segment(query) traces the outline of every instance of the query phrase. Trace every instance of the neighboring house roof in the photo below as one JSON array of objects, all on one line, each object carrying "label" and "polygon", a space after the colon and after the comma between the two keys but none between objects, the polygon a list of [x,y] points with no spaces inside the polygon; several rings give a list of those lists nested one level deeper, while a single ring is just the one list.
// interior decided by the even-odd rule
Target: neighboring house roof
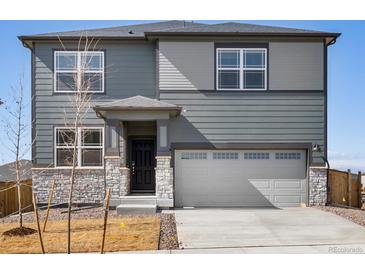
[{"label": "neighboring house roof", "polygon": [[[16,161],[0,166],[0,182],[7,182],[16,181],[16,172],[15,165]],[[21,181],[28,180],[32,179],[32,172],[31,170],[32,166],[32,162],[29,160],[21,160],[19,161],[20,167],[20,177]]]},{"label": "neighboring house roof", "polygon": [[338,37],[341,33],[333,33],[302,29],[259,25],[232,22],[215,24],[207,24],[184,21],[172,20],[174,21],[167,21],[141,24],[124,26],[107,28],[79,30],[75,31],[58,32],[32,35],[26,36],[20,36],[19,39],[24,43],[28,41],[50,39],[74,39],[84,36],[107,39],[145,39],[149,36],[172,35],[242,35],[251,36],[255,35],[280,36],[318,37],[331,38],[331,41]]},{"label": "neighboring house roof", "polygon": [[95,105],[93,109],[99,114],[103,111],[171,111],[176,113],[176,115],[180,113],[182,108],[173,104],[168,103],[138,95],[124,99],[118,100],[111,102],[103,104]]}]

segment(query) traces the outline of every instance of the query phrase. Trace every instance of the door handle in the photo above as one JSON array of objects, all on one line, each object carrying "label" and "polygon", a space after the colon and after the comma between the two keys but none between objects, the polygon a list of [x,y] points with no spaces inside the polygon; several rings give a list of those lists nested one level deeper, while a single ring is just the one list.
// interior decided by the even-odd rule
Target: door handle
[{"label": "door handle", "polygon": [[133,160],[131,163],[132,173],[133,176],[135,172],[135,163]]}]

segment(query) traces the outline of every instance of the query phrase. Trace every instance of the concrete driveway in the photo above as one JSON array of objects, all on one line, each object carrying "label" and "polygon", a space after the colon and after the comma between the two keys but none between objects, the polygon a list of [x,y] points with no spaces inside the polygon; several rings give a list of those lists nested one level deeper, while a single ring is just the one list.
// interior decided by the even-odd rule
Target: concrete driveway
[{"label": "concrete driveway", "polygon": [[289,208],[285,209],[183,209],[174,211],[176,219],[178,236],[181,248],[195,250],[199,249],[209,251],[209,249],[232,251],[242,253],[323,253],[331,247],[347,246],[353,248],[359,247],[357,254],[365,252],[365,228],[334,214],[311,208]]}]

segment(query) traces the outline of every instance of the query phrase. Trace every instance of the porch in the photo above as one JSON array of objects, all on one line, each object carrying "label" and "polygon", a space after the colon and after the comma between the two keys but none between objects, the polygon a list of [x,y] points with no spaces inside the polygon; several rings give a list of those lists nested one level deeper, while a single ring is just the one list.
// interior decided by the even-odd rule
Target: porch
[{"label": "porch", "polygon": [[154,210],[158,207],[168,208],[174,206],[173,195],[173,170],[171,166],[171,154],[169,136],[169,119],[180,114],[181,108],[177,106],[140,96],[133,97],[93,107],[99,117],[105,120],[105,154],[104,159],[106,188],[112,188],[111,205],[130,210],[135,209],[146,213]]}]

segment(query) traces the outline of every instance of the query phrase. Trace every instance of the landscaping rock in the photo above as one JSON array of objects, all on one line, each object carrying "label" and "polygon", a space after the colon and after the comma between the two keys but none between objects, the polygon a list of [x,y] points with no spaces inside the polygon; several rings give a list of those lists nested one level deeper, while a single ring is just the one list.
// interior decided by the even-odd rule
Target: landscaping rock
[{"label": "landscaping rock", "polygon": [[329,212],[333,213],[349,220],[360,225],[365,226],[365,211],[360,209],[343,208],[339,207],[329,206],[316,206],[315,208]]},{"label": "landscaping rock", "polygon": [[161,214],[160,235],[159,249],[162,250],[168,250],[177,249],[179,248],[178,241],[176,226],[175,219],[175,215],[173,214],[163,214],[165,213]]}]

